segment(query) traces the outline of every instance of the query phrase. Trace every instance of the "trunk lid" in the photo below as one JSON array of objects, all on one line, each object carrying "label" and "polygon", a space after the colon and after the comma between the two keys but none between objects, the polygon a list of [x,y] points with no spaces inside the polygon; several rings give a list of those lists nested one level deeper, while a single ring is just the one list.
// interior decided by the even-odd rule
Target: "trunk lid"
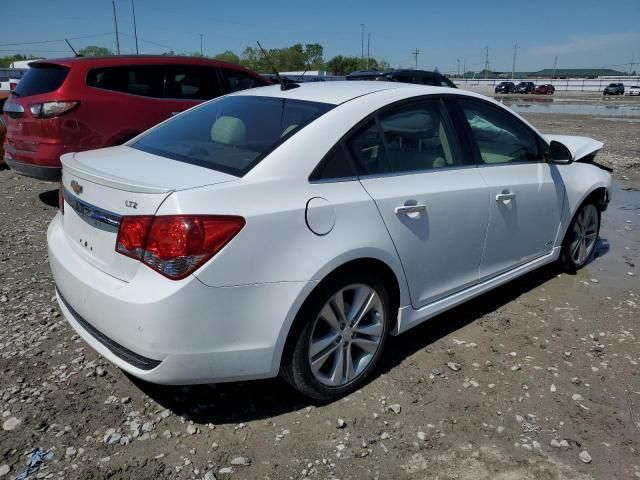
[{"label": "trunk lid", "polygon": [[129,281],[135,274],[140,265],[138,261],[115,252],[117,235],[121,217],[127,215],[154,215],[162,203],[172,192],[236,180],[234,176],[213,170],[174,161],[124,146],[64,155],[60,159],[63,165],[62,182],[65,198],[65,211],[63,217],[63,227],[67,239],[79,256],[98,269],[123,281]]}]

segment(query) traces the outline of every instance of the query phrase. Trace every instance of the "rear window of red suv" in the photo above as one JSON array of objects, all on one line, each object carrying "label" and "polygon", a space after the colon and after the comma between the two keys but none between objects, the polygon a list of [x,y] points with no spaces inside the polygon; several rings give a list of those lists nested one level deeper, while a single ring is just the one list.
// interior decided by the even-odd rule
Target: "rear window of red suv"
[{"label": "rear window of red suv", "polygon": [[69,68],[61,65],[53,64],[35,64],[30,67],[18,84],[14,91],[17,97],[24,97],[52,92],[58,89],[64,82],[69,72]]}]

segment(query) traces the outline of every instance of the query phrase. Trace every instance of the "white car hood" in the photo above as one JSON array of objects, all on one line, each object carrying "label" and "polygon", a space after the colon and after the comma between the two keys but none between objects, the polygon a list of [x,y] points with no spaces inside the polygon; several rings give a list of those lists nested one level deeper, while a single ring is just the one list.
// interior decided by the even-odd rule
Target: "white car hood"
[{"label": "white car hood", "polygon": [[604,143],[587,137],[563,135],[544,134],[545,138],[550,142],[555,140],[563,144],[571,151],[574,161],[578,161],[592,153],[599,151],[603,147]]}]

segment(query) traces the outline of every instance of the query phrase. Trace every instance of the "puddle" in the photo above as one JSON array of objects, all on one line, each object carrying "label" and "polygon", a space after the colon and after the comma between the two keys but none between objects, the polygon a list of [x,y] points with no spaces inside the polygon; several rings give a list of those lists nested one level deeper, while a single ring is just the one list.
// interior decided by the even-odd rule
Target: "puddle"
[{"label": "puddle", "polygon": [[507,100],[503,103],[516,112],[521,113],[538,113],[588,115],[595,115],[609,117],[636,117],[640,118],[640,105],[617,105],[595,104],[562,103],[552,102],[512,102]]}]

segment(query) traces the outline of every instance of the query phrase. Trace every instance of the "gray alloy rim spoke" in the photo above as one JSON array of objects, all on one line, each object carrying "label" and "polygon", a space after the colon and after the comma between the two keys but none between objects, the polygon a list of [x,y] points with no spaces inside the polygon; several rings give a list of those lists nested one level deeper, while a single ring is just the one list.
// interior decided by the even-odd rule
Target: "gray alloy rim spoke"
[{"label": "gray alloy rim spoke", "polygon": [[593,205],[589,204],[577,215],[572,234],[572,239],[569,248],[571,257],[575,264],[580,265],[584,263],[591,253],[596,244],[598,227],[598,213],[596,209]]},{"label": "gray alloy rim spoke", "polygon": [[337,387],[348,384],[365,372],[379,348],[384,331],[385,320],[382,302],[377,292],[369,286],[362,284],[353,284],[342,289],[329,298],[312,324],[308,350],[308,359],[311,372],[318,381],[326,386]]}]

